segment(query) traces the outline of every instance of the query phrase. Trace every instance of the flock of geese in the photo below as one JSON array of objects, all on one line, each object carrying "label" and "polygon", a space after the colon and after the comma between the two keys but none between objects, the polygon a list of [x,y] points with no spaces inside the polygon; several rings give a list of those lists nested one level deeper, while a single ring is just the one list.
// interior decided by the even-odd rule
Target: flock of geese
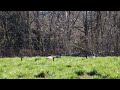
[{"label": "flock of geese", "polygon": [[[61,58],[61,55],[58,55],[54,56],[50,55],[46,57],[46,59],[53,60],[53,62],[55,58]],[[23,57],[21,57],[21,62],[23,59]],[[95,55],[92,57],[95,58]],[[38,59],[35,59],[36,62]]]},{"label": "flock of geese", "polygon": [[[50,55],[46,57],[46,59],[53,60],[53,62],[55,58],[61,58],[61,55],[52,56]],[[21,61],[23,61],[23,57],[21,57]],[[38,59],[35,59],[36,62]]]}]

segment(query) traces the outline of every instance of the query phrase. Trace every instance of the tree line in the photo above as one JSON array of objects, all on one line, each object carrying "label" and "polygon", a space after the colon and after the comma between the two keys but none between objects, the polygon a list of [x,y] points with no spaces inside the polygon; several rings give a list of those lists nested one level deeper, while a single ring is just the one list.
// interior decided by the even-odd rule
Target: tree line
[{"label": "tree line", "polygon": [[20,56],[29,56],[46,55],[51,54],[55,55],[60,53],[66,55],[70,55],[74,53],[86,52],[87,54],[92,53],[93,53],[99,56],[116,56],[120,55],[120,11],[0,11],[0,55],[1,57]]}]

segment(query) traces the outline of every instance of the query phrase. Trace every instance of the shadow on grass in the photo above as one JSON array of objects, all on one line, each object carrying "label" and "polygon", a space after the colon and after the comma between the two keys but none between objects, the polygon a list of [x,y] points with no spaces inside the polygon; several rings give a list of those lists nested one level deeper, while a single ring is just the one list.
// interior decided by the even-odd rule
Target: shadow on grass
[{"label": "shadow on grass", "polygon": [[34,75],[34,77],[39,78],[45,78],[48,74],[49,76],[49,71],[44,72],[46,71],[42,71],[36,75]]},{"label": "shadow on grass", "polygon": [[84,75],[84,72],[86,71],[82,70],[78,70],[74,72],[76,73],[74,74],[77,74],[79,76]]},{"label": "shadow on grass", "polygon": [[103,76],[96,70],[94,69],[89,72],[87,72],[87,75],[94,76],[94,75]]},{"label": "shadow on grass", "polygon": [[109,74],[102,75],[102,74],[97,71],[98,70],[93,69],[92,71],[86,73],[88,74],[86,75],[93,76],[95,75],[98,76],[102,79],[107,79],[109,76]]}]

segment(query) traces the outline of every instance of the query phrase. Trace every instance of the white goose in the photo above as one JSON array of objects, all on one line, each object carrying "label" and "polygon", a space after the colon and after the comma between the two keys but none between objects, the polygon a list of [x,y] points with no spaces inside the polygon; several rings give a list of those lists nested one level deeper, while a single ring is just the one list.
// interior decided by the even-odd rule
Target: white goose
[{"label": "white goose", "polygon": [[48,59],[52,59],[54,62],[54,58],[56,58],[52,56],[49,56],[45,58]]}]

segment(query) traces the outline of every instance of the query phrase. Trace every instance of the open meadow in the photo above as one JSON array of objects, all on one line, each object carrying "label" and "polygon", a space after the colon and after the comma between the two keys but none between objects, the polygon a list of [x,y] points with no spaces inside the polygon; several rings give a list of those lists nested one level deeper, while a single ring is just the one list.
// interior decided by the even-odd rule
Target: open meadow
[{"label": "open meadow", "polygon": [[89,56],[87,60],[85,57],[78,57],[66,56],[62,56],[62,58],[55,58],[55,61],[49,60],[45,58],[47,57],[24,57],[22,62],[21,60],[22,59],[18,57],[12,58],[0,58],[0,78],[3,79],[116,79],[120,78],[120,57],[98,57],[94,58]]}]

